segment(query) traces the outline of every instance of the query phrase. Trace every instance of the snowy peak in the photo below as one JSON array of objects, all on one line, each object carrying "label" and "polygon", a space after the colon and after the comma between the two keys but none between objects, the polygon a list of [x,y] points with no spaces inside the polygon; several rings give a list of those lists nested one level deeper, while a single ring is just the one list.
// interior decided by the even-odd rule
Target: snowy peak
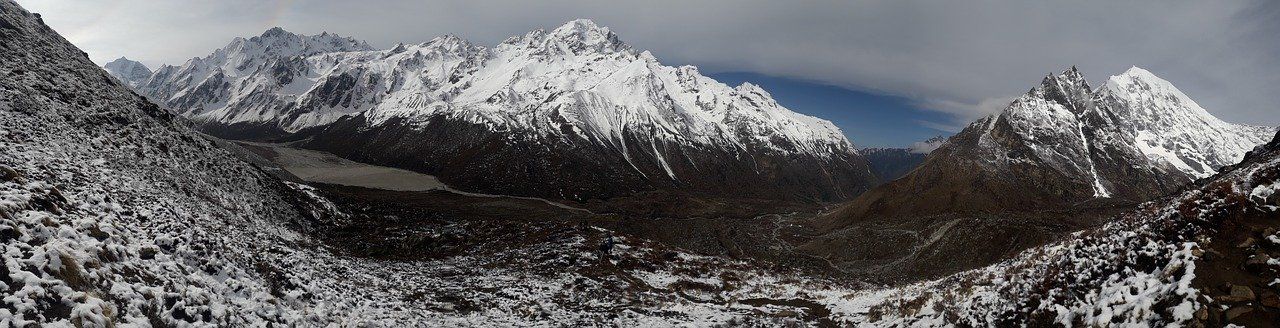
[{"label": "snowy peak", "polygon": [[1087,103],[1091,97],[1092,90],[1088,84],[1075,66],[1073,66],[1059,74],[1046,76],[1043,80],[1039,89],[1040,93],[1049,100],[1054,101],[1062,105],[1071,112],[1078,115],[1082,113],[1087,107]]},{"label": "snowy peak", "polygon": [[[1059,174],[1092,184],[1095,195],[1103,197],[1116,188],[1125,189],[1138,184],[1152,185],[1135,189],[1131,194],[1154,194],[1151,190],[1162,190],[1214,174],[1219,168],[1239,161],[1249,149],[1266,141],[1275,129],[1231,124],[1214,117],[1167,81],[1143,69],[1134,67],[1105,81],[1102,88],[1092,89],[1077,69],[1073,67],[1060,73],[1046,76],[1039,85],[1014,101],[1004,111],[971,125],[969,134],[978,133],[976,154],[986,163],[1002,166],[1031,163],[1050,168]],[[1161,178],[1167,182],[1150,182]]]},{"label": "snowy peak", "polygon": [[277,26],[278,27],[273,27],[265,31],[259,37],[266,38],[270,38],[281,37],[289,35],[295,35],[287,31],[282,28]]},{"label": "snowy peak", "polygon": [[131,87],[135,87],[146,80],[152,74],[151,70],[141,63],[136,61],[130,60],[125,57],[121,57],[104,65],[104,69],[122,82]]},{"label": "snowy peak", "polygon": [[607,27],[598,26],[594,21],[587,19],[578,19],[568,22],[550,32],[549,36],[555,40],[571,45],[580,46],[586,49],[601,51],[617,51],[630,49],[630,47],[619,40],[618,36]]},{"label": "snowy peak", "polygon": [[619,36],[606,27],[598,25],[593,21],[588,19],[577,19],[566,23],[548,32],[542,29],[533,30],[522,37],[513,37],[504,42],[505,44],[522,46],[532,50],[537,54],[552,56],[571,56],[595,54],[620,54],[636,55],[636,51],[620,40]]},{"label": "snowy peak", "polygon": [[1198,179],[1212,175],[1221,167],[1239,162],[1247,151],[1264,142],[1274,133],[1274,128],[1242,125],[1225,122],[1212,115],[1171,83],[1142,68],[1133,67],[1122,74],[1110,77],[1105,84],[1097,93],[1097,98],[1110,110],[1140,153],[1157,165],[1169,166]]},{"label": "snowy peak", "polygon": [[481,51],[483,48],[473,44],[469,41],[461,38],[455,35],[450,34],[434,38],[427,42],[422,44],[422,46],[440,50],[446,52],[460,53]]},{"label": "snowy peak", "polygon": [[192,59],[182,66],[185,69],[208,70],[220,69],[227,72],[239,72],[250,73],[260,65],[280,59],[301,56],[309,56],[318,54],[339,52],[370,51],[375,49],[366,42],[325,32],[318,35],[306,35],[291,33],[279,27],[274,27],[257,36],[246,39],[237,37],[225,46],[205,57]]},{"label": "snowy peak", "polygon": [[[1145,103],[1152,106],[1139,106],[1139,108],[1124,108],[1138,110],[1144,114],[1149,115],[1160,114],[1171,115],[1184,114],[1171,111],[1183,112],[1197,117],[1207,122],[1222,122],[1213,116],[1168,81],[1161,78],[1147,70],[1134,66],[1119,75],[1111,76],[1106,82],[1101,92],[1105,95],[1111,95],[1131,103]],[[1155,113],[1150,110],[1164,110],[1166,113]]]},{"label": "snowy peak", "polygon": [[258,54],[278,57],[299,56],[304,56],[322,53],[337,52],[364,51],[374,50],[374,48],[363,41],[324,32],[318,35],[306,35],[291,33],[279,27],[274,27],[257,36],[247,40],[238,39],[222,49],[230,53]]}]

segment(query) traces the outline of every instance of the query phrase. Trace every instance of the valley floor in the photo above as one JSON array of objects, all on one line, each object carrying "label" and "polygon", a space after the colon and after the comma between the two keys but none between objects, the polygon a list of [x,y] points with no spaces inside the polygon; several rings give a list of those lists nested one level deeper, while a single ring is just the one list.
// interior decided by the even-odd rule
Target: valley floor
[{"label": "valley floor", "polygon": [[367,164],[351,161],[325,152],[289,147],[278,144],[243,142],[236,142],[241,146],[271,161],[287,172],[305,181],[312,182],[402,191],[421,191],[446,189],[445,185],[433,176],[411,171]]}]

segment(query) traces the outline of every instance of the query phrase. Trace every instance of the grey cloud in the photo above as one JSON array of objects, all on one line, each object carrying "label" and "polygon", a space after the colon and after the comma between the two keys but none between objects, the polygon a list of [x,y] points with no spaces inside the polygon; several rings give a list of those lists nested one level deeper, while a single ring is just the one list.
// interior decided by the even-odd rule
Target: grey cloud
[{"label": "grey cloud", "polygon": [[1003,106],[992,104],[1024,92],[1044,75],[1076,64],[1096,83],[1133,65],[1144,67],[1175,83],[1210,111],[1231,122],[1280,125],[1280,41],[1280,7],[1277,2],[1087,1],[1059,2],[1019,1],[650,1],[621,3],[612,1],[354,1],[336,0],[180,2],[156,1],[20,0],[29,9],[47,14],[45,20],[102,63],[123,54],[151,65],[180,62],[209,52],[235,36],[253,36],[274,25],[299,33],[333,32],[360,38],[384,48],[398,42],[420,42],[448,32],[487,46],[537,27],[553,27],[573,18],[590,18],[613,29],[635,47],[649,50],[668,64],[694,64],[706,71],[750,71],[914,98],[926,108],[956,115],[955,122],[938,123],[954,127]]}]

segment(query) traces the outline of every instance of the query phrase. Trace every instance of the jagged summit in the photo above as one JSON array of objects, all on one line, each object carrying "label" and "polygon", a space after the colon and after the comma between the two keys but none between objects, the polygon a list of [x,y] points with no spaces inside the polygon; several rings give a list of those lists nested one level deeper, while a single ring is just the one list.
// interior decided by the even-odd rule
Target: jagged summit
[{"label": "jagged summit", "polygon": [[569,21],[556,28],[554,34],[559,34],[564,31],[585,32],[600,32],[604,34],[611,34],[608,27],[598,25],[594,20],[585,18],[577,18]]},{"label": "jagged summit", "polygon": [[[241,51],[250,51],[258,47],[268,48],[268,50],[281,51],[275,55],[283,56],[298,55],[310,55],[319,53],[351,51],[366,51],[375,49],[367,43],[367,42],[326,32],[316,35],[306,35],[289,32],[279,27],[273,27],[260,35],[246,40],[250,43],[256,43],[256,45],[249,45]],[[238,46],[237,42],[233,41],[226,49]]]},{"label": "jagged summit", "polygon": [[607,27],[597,25],[594,21],[587,19],[575,19],[549,31],[540,28],[531,31],[521,36],[514,36],[504,41],[498,48],[515,47],[526,49],[536,54],[551,57],[599,54],[606,55],[615,54],[630,57],[640,56],[640,53],[633,49]]},{"label": "jagged summit", "polygon": [[289,35],[293,35],[293,33],[287,31],[281,27],[277,26],[268,29],[261,34],[260,37],[265,38],[275,37]]},{"label": "jagged summit", "polygon": [[622,42],[617,35],[608,28],[597,25],[594,21],[587,19],[578,19],[569,22],[551,31],[550,36],[561,41],[574,45],[579,45],[597,50],[608,50],[617,51],[630,49],[629,45]]},{"label": "jagged summit", "polygon": [[108,63],[103,66],[110,74],[131,87],[134,87],[143,82],[153,73],[150,69],[140,62],[134,61],[123,56]]}]

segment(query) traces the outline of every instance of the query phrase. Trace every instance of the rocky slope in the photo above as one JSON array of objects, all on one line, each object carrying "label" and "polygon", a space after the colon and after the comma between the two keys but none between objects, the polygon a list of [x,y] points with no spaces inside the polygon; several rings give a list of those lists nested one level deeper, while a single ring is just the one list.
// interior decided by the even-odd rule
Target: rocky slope
[{"label": "rocky slope", "polygon": [[103,68],[109,73],[125,84],[131,87],[136,87],[145,82],[152,75],[152,71],[142,63],[130,60],[124,57],[121,57],[104,65]]},{"label": "rocky slope", "polygon": [[372,50],[362,43],[333,35],[301,36],[275,29],[250,40],[239,39],[205,58],[194,59],[181,66],[165,66],[137,90],[199,124],[208,133],[235,139],[307,138],[303,145],[357,160],[423,171],[461,189],[575,200],[611,198],[660,190],[675,190],[765,198],[785,197],[813,200],[845,199],[858,194],[874,181],[864,158],[832,123],[786,110],[756,85],[727,86],[700,74],[695,66],[665,67],[651,53],[634,50],[611,31],[588,20],[576,20],[549,31],[539,29],[487,49],[450,35],[420,44],[401,44],[387,50]]},{"label": "rocky slope", "polygon": [[0,272],[0,289],[4,297],[0,310],[0,322],[7,326],[211,325],[234,326],[305,320],[312,315],[299,308],[305,293],[291,279],[287,263],[314,257],[291,252],[289,245],[302,241],[295,232],[309,212],[292,202],[296,198],[284,184],[231,157],[172,119],[172,114],[130,91],[44,24],[39,17],[6,0],[0,2],[0,114],[0,241],[4,254]]}]

